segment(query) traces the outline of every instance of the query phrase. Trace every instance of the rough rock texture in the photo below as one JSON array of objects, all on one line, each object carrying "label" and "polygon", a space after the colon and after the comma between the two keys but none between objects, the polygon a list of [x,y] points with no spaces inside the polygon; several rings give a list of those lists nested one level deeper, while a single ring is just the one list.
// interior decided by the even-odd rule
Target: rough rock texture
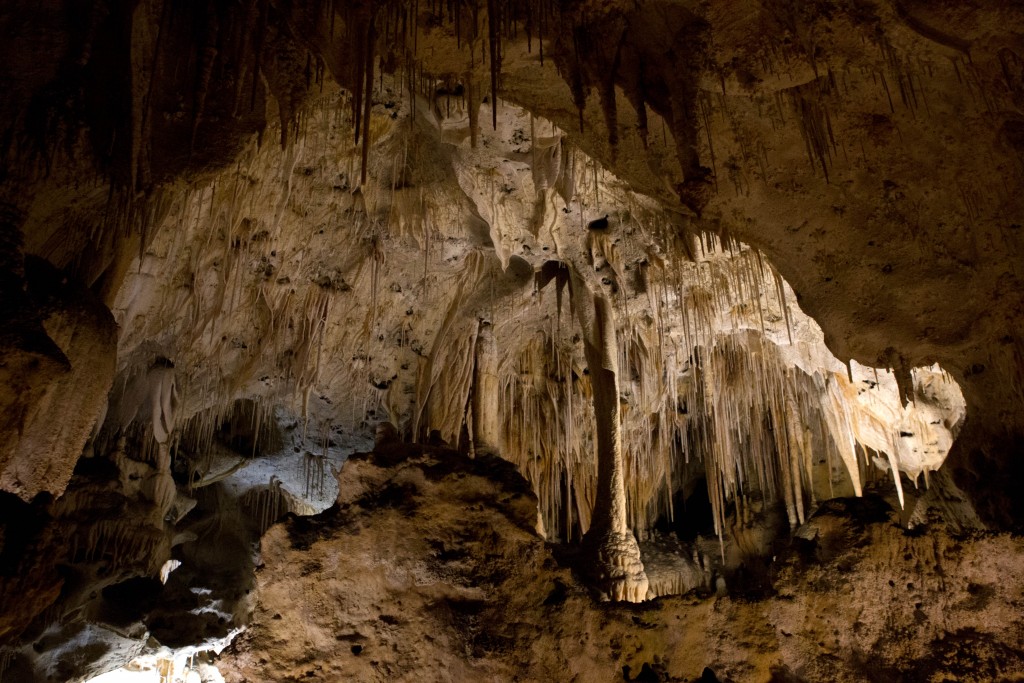
[{"label": "rough rock texture", "polygon": [[[369,216],[384,208],[414,235],[422,228],[417,192],[430,183],[415,156],[439,151],[420,137],[398,173],[398,144],[380,145],[382,119],[404,103],[419,117],[447,119],[453,99],[464,102],[468,126],[447,131],[458,139],[482,140],[481,122],[502,116],[496,93],[555,123],[573,145],[659,204],[673,229],[742,237],[772,257],[839,357],[898,371],[940,360],[966,388],[970,434],[955,461],[972,490],[985,479],[1012,482],[1016,459],[1005,456],[1017,437],[1021,398],[1017,269],[1019,197],[1008,189],[1019,181],[1019,13],[995,3],[932,6],[914,2],[744,3],[492,3],[478,9],[369,3],[211,3],[182,7],[151,1],[126,11],[102,3],[13,5],[1,17],[10,34],[9,97],[3,112],[5,201],[5,286],[14,316],[23,312],[23,251],[68,267],[112,303],[137,289],[126,283],[136,253],[143,267],[150,241],[183,222],[182,202],[202,211],[200,191],[221,192],[208,174],[235,159],[252,134],[281,140],[290,163],[319,134],[303,104],[322,90],[328,70],[352,95],[346,104],[356,144],[341,153],[355,164],[335,187],[356,191]],[[159,277],[173,288],[206,282],[218,301],[235,292],[215,274],[230,258],[209,260]],[[218,357],[215,332],[200,345],[179,329],[183,320],[201,328],[206,321],[178,314],[161,326],[182,356]],[[254,221],[233,211],[210,218],[214,233],[242,238]],[[221,412],[279,360],[261,364],[217,398]],[[421,409],[415,425],[448,430],[455,407]],[[989,496],[991,521],[1012,524],[1014,497]],[[122,364],[150,365],[155,354],[121,338]],[[384,262],[379,230],[369,230],[360,265]],[[483,244],[499,221],[465,188],[483,222]],[[493,245],[506,272],[512,258],[505,230]],[[279,265],[266,255],[253,269],[271,274]],[[524,265],[516,259],[510,286],[523,285]],[[600,216],[601,201],[586,202],[587,221]],[[99,82],[110,83],[109,98],[93,97]],[[282,178],[286,203],[292,188],[291,169]],[[443,356],[430,359],[432,368],[456,362]],[[236,344],[238,326],[222,342]],[[270,319],[282,319],[269,298]],[[578,178],[571,190],[591,191]]]},{"label": "rough rock texture", "polygon": [[163,487],[172,474],[161,469],[158,447],[139,447],[151,438],[142,428],[116,438],[110,453],[81,458],[64,494],[55,500],[41,496],[29,504],[3,493],[0,562],[0,644],[4,655],[0,681],[81,681],[122,666],[137,656],[172,662],[176,656],[208,650],[246,624],[250,610],[248,591],[252,583],[254,542],[268,525],[295,507],[283,491],[242,479],[229,489],[222,482],[191,489],[170,482],[172,499],[168,508]]},{"label": "rough rock texture", "polygon": [[[12,143],[4,158],[11,301],[17,300],[21,249],[74,269],[111,298],[118,290],[134,255],[169,208],[165,181],[218,167],[231,160],[249,135],[277,117],[284,123],[267,136],[291,141],[305,132],[298,112],[328,71],[351,92],[354,123],[369,126],[375,96],[363,92],[381,70],[423,95],[422,109],[438,108],[447,91],[467,94],[474,141],[489,111],[478,109],[497,55],[502,66],[491,87],[567,131],[576,145],[695,229],[739,236],[768,253],[822,327],[835,354],[873,366],[921,366],[940,360],[968,390],[977,450],[1000,452],[995,439],[1018,422],[1020,404],[1017,264],[1020,198],[1009,189],[1019,182],[1020,14],[996,2],[940,3],[899,2],[747,3],[628,2],[507,5],[501,1],[472,12],[425,4],[414,18],[403,3],[203,3],[184,8],[158,2],[142,3],[126,18],[121,8],[53,2],[5,7],[10,61],[3,127]],[[376,7],[379,63],[367,70],[365,35]],[[109,97],[90,96],[102,81]],[[678,202],[700,208],[698,220]],[[550,57],[541,64],[540,35]],[[138,186],[150,191],[143,199],[131,195]],[[1007,458],[986,459],[997,470]],[[489,38],[502,38],[492,55]]]},{"label": "rough rock texture", "polygon": [[[901,0],[496,0],[465,2],[390,0],[14,1],[0,5],[0,489],[0,641],[11,678],[84,676],[130,655],[145,637],[197,648],[245,621],[250,542],[286,510],[312,513],[347,445],[389,420],[397,437],[512,461],[536,495],[542,536],[582,545],[598,563],[575,565],[611,597],[640,597],[690,589],[733,591],[741,562],[758,586],[787,526],[809,537],[822,502],[884,487],[904,527],[938,514],[957,530],[988,528],[1019,528],[1024,520],[1024,365],[1021,248],[1024,112],[1024,14],[1015,2]],[[898,655],[868,626],[869,643],[847,632],[849,597],[837,587],[805,614],[765,633],[764,652],[811,679],[856,676],[858,652],[896,678],[930,676],[917,648],[940,637],[925,626],[959,609],[938,592],[923,597],[920,624],[867,605],[915,635]],[[737,650],[708,662],[742,680],[738,662],[768,660],[749,651],[766,612],[818,593],[801,576],[852,565],[875,586],[900,580],[841,552],[805,565],[788,549],[767,602],[689,605]],[[535,578],[509,569],[507,581],[560,580],[584,632],[595,633],[594,614],[613,614],[619,640],[645,638],[638,611],[590,606],[564,573],[541,562]],[[965,617],[943,632],[962,634],[939,650],[998,676],[1017,665],[1016,645],[996,653]],[[897,558],[926,552],[881,518],[841,537]],[[963,547],[987,554],[971,585],[986,586],[985,572],[1019,557],[1011,540],[967,537]],[[842,671],[829,673],[810,637],[820,613],[842,633]],[[940,548],[914,585],[955,575]],[[147,607],[111,619],[106,590]],[[656,678],[660,662],[634,660],[627,678]],[[171,556],[181,563],[164,590],[154,586]],[[676,676],[697,677],[703,663],[689,660]],[[686,652],[719,652],[696,640],[682,643]],[[547,553],[535,537],[508,542]],[[715,571],[713,534],[727,571]],[[718,608],[737,622],[714,628]],[[992,605],[1014,599],[1011,581]],[[861,519],[850,504],[836,518]],[[540,670],[557,679],[565,662]]]},{"label": "rough rock texture", "polygon": [[[706,589],[637,606],[595,603],[568,567],[575,561],[534,534],[535,502],[526,483],[509,466],[489,459],[468,460],[451,451],[427,447],[393,446],[350,459],[341,473],[339,504],[318,516],[292,519],[271,528],[262,541],[263,564],[257,572],[255,622],[217,662],[228,681],[348,680],[371,681],[549,680],[570,681],[695,681],[708,666],[721,681],[783,681],[1012,680],[1024,674],[1024,631],[1017,617],[1024,595],[1020,581],[1009,580],[1024,557],[1022,540],[1006,534],[954,534],[940,521],[907,532],[889,502],[873,494],[863,499],[838,499],[823,505],[795,535],[759,552],[748,542],[744,562],[718,567],[719,596]],[[743,546],[744,530],[740,524],[728,542]]]},{"label": "rough rock texture", "polygon": [[[116,359],[116,328],[110,312],[87,290],[44,262],[34,259],[27,264],[28,294],[34,303],[41,328],[7,350],[0,366],[0,463],[0,487],[28,501],[42,492],[58,495],[63,492],[77,460],[90,437],[98,430],[106,410],[107,395],[113,383]],[[2,336],[9,337],[27,332],[11,320],[12,326]]]}]

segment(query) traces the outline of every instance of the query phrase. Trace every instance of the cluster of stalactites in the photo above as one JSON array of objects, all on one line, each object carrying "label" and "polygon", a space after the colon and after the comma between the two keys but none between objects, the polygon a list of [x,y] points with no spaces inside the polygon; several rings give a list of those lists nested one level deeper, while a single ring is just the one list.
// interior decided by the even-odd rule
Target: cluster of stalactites
[{"label": "cluster of stalactites", "polygon": [[501,453],[514,462],[533,485],[540,502],[540,510],[547,532],[569,540],[577,539],[588,530],[596,496],[597,464],[592,387],[578,350],[555,335],[541,333],[530,340],[517,356],[507,359],[498,373]]},{"label": "cluster of stalactites", "polygon": [[[804,328],[814,324],[799,312],[779,275],[754,251],[740,246],[730,253],[715,239],[701,238],[698,259],[667,270],[648,290],[649,307],[638,316],[636,301],[620,300],[619,351],[622,452],[625,462],[628,525],[642,538],[659,518],[673,517],[673,494],[685,487],[695,471],[706,479],[717,534],[724,535],[730,508],[741,523],[751,512],[750,501],[781,502],[792,527],[805,521],[819,498],[860,493],[873,465],[890,470],[902,503],[901,471],[914,478],[941,465],[962,415],[962,398],[954,382],[938,368],[913,370],[909,374],[920,400],[904,407],[893,374],[857,367],[858,381],[824,350],[823,342]],[[546,531],[565,540],[586,533],[596,493],[596,449],[591,388],[581,349],[571,324],[552,314],[549,329],[540,330],[504,358],[499,371],[500,449],[535,486]],[[862,380],[871,371],[875,381]]]},{"label": "cluster of stalactites", "polygon": [[[588,17],[588,11],[568,11],[553,0],[429,0],[405,1],[389,2],[343,3],[330,1],[321,5],[332,39],[335,35],[335,17],[341,17],[345,25],[346,50],[343,62],[352,64],[346,85],[353,92],[352,107],[356,143],[362,139],[363,177],[366,182],[367,155],[371,138],[368,129],[375,75],[391,74],[397,83],[403,96],[408,89],[413,116],[418,106],[416,95],[433,102],[440,82],[444,91],[458,90],[469,112],[474,148],[478,137],[477,107],[488,96],[496,104],[500,98],[505,42],[525,39],[528,53],[536,51],[543,66],[546,42],[563,56],[562,66],[568,70],[566,77],[578,109],[581,133],[588,91],[598,89],[610,146],[615,147],[618,139],[615,86],[620,66],[589,35],[597,24],[622,37],[626,29],[623,19],[608,22],[603,9]],[[438,26],[452,35],[465,60],[458,72],[431,73],[430,54],[421,54],[421,34],[425,42]],[[647,108],[643,87],[635,87],[631,98],[646,142]],[[671,132],[686,134],[686,150],[694,147],[690,127],[682,123]],[[685,87],[679,94],[687,113],[694,108],[692,93]],[[692,171],[697,161],[689,155],[684,161],[684,171]],[[498,106],[491,106],[491,125],[497,130]],[[599,77],[587,64],[591,61],[598,62]],[[678,118],[685,118],[681,109]]]},{"label": "cluster of stalactites", "polygon": [[[330,96],[308,106],[300,120],[300,139],[284,151],[251,145],[240,157],[234,171],[220,174],[214,181],[178,186],[165,192],[163,213],[151,227],[150,236],[163,235],[158,243],[147,242],[113,306],[129,344],[154,345],[184,367],[198,367],[203,371],[186,373],[189,383],[178,411],[192,416],[226,410],[238,396],[251,393],[254,376],[261,366],[274,368],[278,399],[293,393],[304,405],[322,370],[324,331],[331,320],[338,293],[350,289],[340,272],[321,273],[312,286],[296,287],[294,281],[303,284],[292,253],[282,246],[282,235],[289,213],[301,200],[292,181],[298,160],[311,157],[306,149],[326,149],[337,130],[351,130],[340,97]],[[354,224],[355,241],[366,248],[355,250],[339,269],[353,285],[369,277],[376,293],[381,253],[378,243],[365,238],[363,223]],[[329,159],[347,170],[346,178],[359,174],[351,150],[342,149]],[[175,287],[153,288],[150,274],[165,268],[172,263]],[[171,430],[166,423],[154,419],[152,432],[157,441],[167,441]],[[155,313],[157,302],[160,309],[179,312],[170,331],[163,316]],[[374,309],[372,305],[360,334],[369,339]],[[190,425],[188,429],[208,432],[199,442],[209,445],[209,425]],[[169,415],[168,405],[154,405],[153,415]],[[238,330],[252,329],[254,333],[241,339]]]},{"label": "cluster of stalactites", "polygon": [[[775,407],[781,425],[785,395],[776,390],[773,406],[751,404],[743,411],[744,423],[759,427],[740,437],[722,427],[712,430],[715,417],[737,419],[739,407],[705,400],[707,384],[720,387],[724,380],[715,374],[727,366],[701,363],[702,356],[716,352],[729,330],[738,334],[750,318],[761,321],[760,335],[749,335],[759,343],[765,332],[766,309],[789,322],[788,303],[780,282],[755,252],[743,248],[727,258],[717,240],[701,239],[701,261],[674,264],[663,272],[682,276],[656,278],[647,292],[649,315],[635,315],[637,305],[620,298],[619,354],[623,435],[629,526],[642,536],[660,516],[672,517],[672,493],[683,484],[683,472],[691,455],[723,475],[708,479],[719,520],[724,516],[725,500],[735,497],[737,481],[757,481],[763,485],[747,489],[785,497],[794,511],[803,510],[794,500],[802,485],[784,487],[779,465],[759,472],[751,461],[773,462],[780,450],[771,438],[770,410]],[[574,344],[571,318],[564,325],[556,314],[549,329],[540,332],[502,365],[500,376],[501,451],[516,463],[535,486],[547,530],[558,536],[570,539],[587,531],[595,495],[596,463],[591,390],[578,344]],[[739,477],[735,474],[736,462],[722,455],[723,450],[752,439],[760,449],[742,461]],[[785,374],[778,373],[760,385],[787,386]],[[751,357],[764,358],[760,349],[748,348]],[[682,316],[672,311],[682,303]],[[793,337],[787,324],[786,339]]]},{"label": "cluster of stalactites", "polygon": [[[686,464],[691,458],[703,461],[718,532],[723,530],[727,502],[741,502],[749,495],[783,500],[794,524],[803,520],[812,501],[812,454],[824,453],[839,463],[813,378],[785,366],[771,344],[752,334],[722,337],[716,346],[695,348],[692,364],[672,382],[658,354],[643,350],[637,340],[625,345],[630,358],[629,381],[622,394],[622,433],[629,525],[642,537],[658,518],[673,516],[672,493],[683,486]],[[546,530],[569,540],[587,531],[596,494],[596,444],[593,437],[593,410],[590,383],[572,349],[545,335],[531,341],[500,372],[503,453],[515,462],[535,487]]]},{"label": "cluster of stalactites", "polygon": [[749,494],[784,501],[790,525],[805,522],[808,504],[814,504],[813,461],[815,453],[831,454],[830,432],[821,408],[821,389],[803,372],[786,364],[780,357],[775,345],[754,334],[724,336],[717,345],[698,350],[693,379],[687,391],[687,404],[697,407],[689,435],[692,450],[703,458],[716,531],[720,535],[724,532],[726,503],[736,502],[738,517],[743,518],[745,512],[742,508]]}]

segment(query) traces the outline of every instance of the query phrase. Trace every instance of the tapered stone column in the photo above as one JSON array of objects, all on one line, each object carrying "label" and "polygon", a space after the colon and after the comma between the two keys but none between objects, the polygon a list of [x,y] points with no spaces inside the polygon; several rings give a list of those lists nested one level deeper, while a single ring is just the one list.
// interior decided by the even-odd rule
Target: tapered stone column
[{"label": "tapered stone column", "polygon": [[635,536],[627,525],[623,462],[620,429],[619,389],[617,359],[618,353],[613,309],[604,292],[591,292],[573,267],[571,277],[572,294],[575,312],[583,331],[584,348],[593,392],[598,453],[598,481],[595,504],[590,527],[583,539],[584,562],[581,569],[601,595],[611,600],[637,602],[645,600],[648,592],[648,583]]}]

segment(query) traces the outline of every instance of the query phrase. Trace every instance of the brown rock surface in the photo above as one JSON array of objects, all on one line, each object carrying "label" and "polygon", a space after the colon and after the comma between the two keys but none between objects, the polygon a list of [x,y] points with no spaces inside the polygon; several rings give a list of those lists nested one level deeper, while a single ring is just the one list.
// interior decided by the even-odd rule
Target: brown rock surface
[{"label": "brown rock surface", "polygon": [[735,594],[715,596],[700,590],[635,606],[595,602],[567,567],[574,561],[536,536],[534,502],[523,479],[501,462],[466,459],[453,452],[435,448],[395,446],[350,460],[340,475],[340,503],[319,516],[291,519],[272,528],[262,540],[262,565],[257,571],[254,623],[217,662],[228,681],[469,681],[529,681],[696,680],[707,666],[723,681],[783,681],[1012,680],[1024,674],[1024,632],[1019,617],[1024,588],[1014,577],[1024,554],[1022,540],[1006,534],[954,535],[939,522],[923,533],[903,531],[888,502],[880,498],[840,499],[827,504],[781,548],[770,570],[771,591],[744,597],[739,576]]},{"label": "brown rock surface", "polygon": [[[221,637],[246,620],[250,541],[287,509],[311,513],[333,466],[383,421],[382,451],[346,466],[338,509],[267,533],[257,622],[227,661],[236,678],[523,680],[693,679],[708,665],[723,680],[994,680],[1021,676],[1020,547],[1016,537],[966,530],[1024,528],[1024,284],[1021,280],[1024,166],[1024,9],[998,0],[458,0],[137,0],[15,0],[0,4],[0,641],[9,679],[84,677],[141,647],[146,629],[178,647]],[[700,587],[698,593],[634,607],[595,604],[572,573],[573,545],[612,510],[611,561],[641,598],[644,562],[653,594]],[[570,269],[611,312],[598,337],[607,358],[585,358],[596,327],[567,281]],[[503,456],[529,483],[496,457],[464,462],[444,450],[406,451],[402,439]],[[127,629],[108,653],[73,664],[72,650],[102,651],[107,626]],[[164,593],[154,578],[172,554],[182,564]],[[120,603],[146,603],[111,623],[106,588]],[[719,561],[702,518],[723,536]],[[602,442],[613,466],[598,468],[595,455]],[[683,541],[658,535],[691,524]]]},{"label": "brown rock surface", "polygon": [[30,260],[28,292],[36,308],[37,321],[12,321],[4,337],[24,336],[5,350],[0,371],[0,487],[28,501],[42,492],[58,495],[62,493],[87,442],[102,421],[106,410],[107,395],[114,380],[116,348],[116,327],[109,311],[88,290],[82,291],[63,274],[37,259]]}]

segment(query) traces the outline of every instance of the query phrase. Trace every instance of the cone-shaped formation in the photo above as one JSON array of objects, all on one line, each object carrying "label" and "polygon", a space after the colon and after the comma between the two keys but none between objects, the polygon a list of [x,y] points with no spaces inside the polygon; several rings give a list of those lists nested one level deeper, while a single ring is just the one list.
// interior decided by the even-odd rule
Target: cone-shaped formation
[{"label": "cone-shaped formation", "polygon": [[570,285],[576,316],[582,330],[583,347],[593,390],[598,475],[590,527],[583,539],[586,571],[600,592],[613,600],[639,602],[647,597],[648,583],[635,537],[628,527],[626,518],[625,463],[621,433],[617,331],[612,307],[604,293],[591,293],[579,273],[573,270],[570,276]]}]

